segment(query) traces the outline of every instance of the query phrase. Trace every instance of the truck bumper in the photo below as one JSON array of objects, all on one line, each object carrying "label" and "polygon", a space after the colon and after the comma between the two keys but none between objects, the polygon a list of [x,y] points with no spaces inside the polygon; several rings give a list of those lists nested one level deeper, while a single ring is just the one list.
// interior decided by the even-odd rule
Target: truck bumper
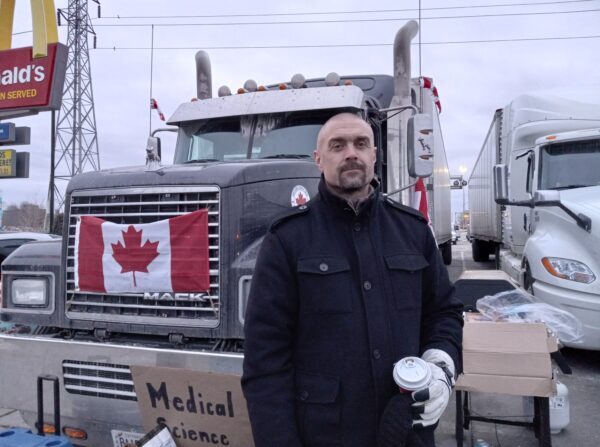
[{"label": "truck bumper", "polygon": [[600,350],[600,296],[572,290],[555,286],[536,280],[533,284],[534,295],[542,301],[571,313],[582,322],[584,335],[582,341],[578,343],[564,343],[566,346],[581,349]]},{"label": "truck bumper", "polygon": [[[214,353],[145,347],[94,342],[85,342],[38,337],[28,337],[0,334],[0,377],[3,385],[0,394],[0,407],[19,410],[28,424],[32,426],[37,417],[37,398],[36,383],[38,375],[47,374],[58,377],[60,385],[59,391],[60,397],[61,425],[84,429],[89,437],[84,441],[76,440],[78,446],[113,446],[111,430],[144,433],[135,390],[126,386],[130,365],[170,367],[241,376],[243,359],[241,354]],[[51,387],[46,387],[44,397],[45,423],[54,422],[52,413],[53,405]],[[89,376],[89,380],[74,380],[70,377],[79,364]],[[114,379],[106,373],[111,370],[119,371]]]}]

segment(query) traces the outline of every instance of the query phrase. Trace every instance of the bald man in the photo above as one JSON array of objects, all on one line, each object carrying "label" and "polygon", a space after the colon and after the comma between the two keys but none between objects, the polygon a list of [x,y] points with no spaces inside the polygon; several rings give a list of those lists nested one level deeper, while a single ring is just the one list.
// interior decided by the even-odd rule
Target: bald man
[{"label": "bald man", "polygon": [[[434,378],[427,387],[413,394],[415,431],[420,445],[434,446],[433,430],[448,401],[455,371],[460,358],[462,330],[462,306],[453,296],[453,289],[426,220],[416,211],[382,197],[375,175],[376,150],[371,127],[357,115],[343,113],[334,116],[324,124],[318,136],[314,158],[322,174],[318,195],[309,204],[297,207],[273,222],[264,240],[256,263],[245,319],[245,354],[242,384],[248,407],[256,447],[373,447],[384,444],[379,435],[380,431],[390,434],[396,421],[381,420],[383,415],[403,414],[389,407],[399,392],[392,378],[393,364],[406,356],[418,356],[429,362]],[[384,445],[410,445],[410,438],[397,439]]]}]

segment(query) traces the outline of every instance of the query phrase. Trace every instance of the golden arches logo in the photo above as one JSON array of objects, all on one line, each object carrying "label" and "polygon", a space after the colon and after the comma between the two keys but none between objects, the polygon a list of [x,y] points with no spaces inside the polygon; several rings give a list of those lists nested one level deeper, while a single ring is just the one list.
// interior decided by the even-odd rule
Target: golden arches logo
[{"label": "golden arches logo", "polygon": [[[47,56],[49,44],[58,42],[58,30],[54,2],[53,0],[30,0],[31,5],[33,33],[33,57],[35,58]],[[16,0],[0,0],[0,50],[7,50],[11,48],[15,5]]]}]

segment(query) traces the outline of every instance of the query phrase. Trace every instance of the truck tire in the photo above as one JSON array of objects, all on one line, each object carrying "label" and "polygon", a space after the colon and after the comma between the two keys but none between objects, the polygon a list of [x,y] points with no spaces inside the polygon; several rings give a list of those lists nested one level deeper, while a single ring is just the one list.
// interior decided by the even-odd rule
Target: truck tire
[{"label": "truck tire", "polygon": [[488,242],[476,239],[472,239],[471,246],[472,244],[472,257],[475,262],[487,262],[489,259],[489,251]]},{"label": "truck tire", "polygon": [[530,267],[527,261],[525,263],[525,273],[523,279],[523,287],[525,291],[534,296],[533,287],[534,280],[532,276]]},{"label": "truck tire", "polygon": [[494,257],[495,269],[497,270],[501,270],[500,253],[500,244],[496,244],[494,252]]},{"label": "truck tire", "polygon": [[452,245],[451,241],[448,241],[440,246],[440,249],[443,261],[445,265],[451,265],[452,261]]}]

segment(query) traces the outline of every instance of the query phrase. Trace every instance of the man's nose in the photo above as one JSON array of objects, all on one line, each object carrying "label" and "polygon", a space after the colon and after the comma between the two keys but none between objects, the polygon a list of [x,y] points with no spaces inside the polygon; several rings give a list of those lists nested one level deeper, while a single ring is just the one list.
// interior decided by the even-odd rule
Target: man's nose
[{"label": "man's nose", "polygon": [[345,156],[346,159],[354,159],[358,158],[358,151],[354,143],[349,143],[347,146]]}]

